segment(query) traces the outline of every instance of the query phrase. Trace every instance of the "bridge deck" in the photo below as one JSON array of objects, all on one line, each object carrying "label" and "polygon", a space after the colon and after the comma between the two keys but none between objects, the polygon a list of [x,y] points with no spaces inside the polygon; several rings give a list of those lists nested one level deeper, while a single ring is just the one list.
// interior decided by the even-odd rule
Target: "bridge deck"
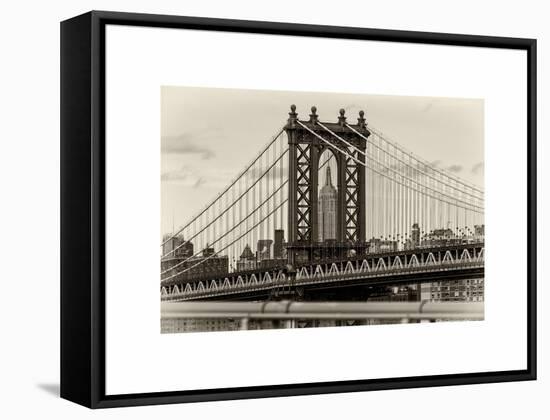
[{"label": "bridge deck", "polygon": [[209,299],[215,298],[247,295],[268,296],[271,290],[289,287],[321,288],[358,286],[363,285],[388,285],[408,283],[417,283],[483,277],[484,271],[484,248],[478,243],[450,249],[413,250],[406,253],[389,253],[367,256],[357,259],[334,262],[325,262],[305,264],[296,268],[295,272],[290,273],[283,269],[248,272],[244,274],[235,273],[222,279],[215,279],[187,284],[181,287],[176,286],[170,290],[162,288],[162,301],[178,300]]}]

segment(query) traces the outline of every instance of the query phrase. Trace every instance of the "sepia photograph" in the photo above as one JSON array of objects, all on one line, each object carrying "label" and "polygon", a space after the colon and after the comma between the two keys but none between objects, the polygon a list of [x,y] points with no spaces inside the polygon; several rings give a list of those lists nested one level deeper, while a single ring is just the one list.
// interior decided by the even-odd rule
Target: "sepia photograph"
[{"label": "sepia photograph", "polygon": [[292,92],[164,86],[161,91],[161,248],[160,267],[161,333],[168,333],[364,325],[475,320],[484,319],[484,99],[391,96],[310,92]]}]

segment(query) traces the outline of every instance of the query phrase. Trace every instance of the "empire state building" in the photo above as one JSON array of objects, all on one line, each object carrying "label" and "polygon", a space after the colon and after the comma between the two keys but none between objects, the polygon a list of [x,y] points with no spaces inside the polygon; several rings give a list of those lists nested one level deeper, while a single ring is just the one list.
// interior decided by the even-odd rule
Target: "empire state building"
[{"label": "empire state building", "polygon": [[325,185],[320,190],[318,198],[318,237],[319,241],[324,241],[328,239],[336,239],[336,219],[337,197],[338,193],[337,190],[332,183],[330,167],[327,165],[325,181]]}]

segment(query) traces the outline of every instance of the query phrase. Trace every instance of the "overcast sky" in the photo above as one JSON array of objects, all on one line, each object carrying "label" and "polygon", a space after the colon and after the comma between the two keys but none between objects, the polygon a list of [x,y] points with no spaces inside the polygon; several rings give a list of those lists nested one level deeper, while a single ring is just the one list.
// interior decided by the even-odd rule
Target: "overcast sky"
[{"label": "overcast sky", "polygon": [[161,89],[161,233],[168,233],[184,223],[217,194],[260,150],[287,120],[290,104],[296,104],[300,119],[307,119],[312,105],[316,106],[320,121],[336,122],[339,109],[344,107],[349,123],[356,123],[359,110],[365,110],[367,122],[411,152],[483,188],[484,132],[483,99],[387,96],[325,93],[223,89],[166,86]]}]

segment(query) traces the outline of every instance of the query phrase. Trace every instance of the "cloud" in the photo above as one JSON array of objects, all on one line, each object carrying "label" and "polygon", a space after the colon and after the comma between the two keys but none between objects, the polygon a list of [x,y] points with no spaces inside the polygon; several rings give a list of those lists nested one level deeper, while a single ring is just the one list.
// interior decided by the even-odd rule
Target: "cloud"
[{"label": "cloud", "polygon": [[476,175],[482,173],[484,169],[484,161],[476,163],[473,167],[472,166],[471,172]]},{"label": "cloud", "polygon": [[195,182],[193,186],[193,188],[197,188],[204,184],[205,184],[206,181],[205,181],[204,177],[198,177]]},{"label": "cloud", "polygon": [[432,108],[434,104],[433,101],[431,101],[422,108],[421,112],[425,113],[429,112]]},{"label": "cloud", "polygon": [[162,153],[185,154],[190,154],[199,155],[204,160],[209,160],[215,156],[215,151],[206,146],[198,144],[193,140],[191,135],[185,133],[177,136],[162,136]]},{"label": "cloud", "polygon": [[446,168],[448,172],[457,173],[462,172],[463,168],[463,166],[455,164],[453,164]]},{"label": "cloud", "polygon": [[[407,178],[415,179],[424,178],[427,170],[426,165],[420,162],[411,162],[407,165],[401,162],[393,162],[377,169],[384,173],[392,173],[396,172],[403,175]],[[428,167],[437,168],[443,168],[447,171],[453,173],[461,173],[464,169],[463,165],[453,164],[448,166],[440,165],[444,162],[436,160],[428,163]]]},{"label": "cloud", "polygon": [[234,174],[227,173],[227,171],[212,170],[207,167],[202,168],[185,165],[177,169],[166,171],[161,174],[161,182],[175,184],[195,189],[200,187],[215,188],[221,188],[226,186],[231,178]]},{"label": "cloud", "polygon": [[186,166],[183,166],[178,169],[164,172],[161,175],[161,181],[166,182],[173,182],[191,187],[195,187],[196,185],[200,185],[201,181],[201,177],[197,176],[196,173]]},{"label": "cloud", "polygon": [[[258,167],[254,166],[247,171],[245,175],[248,179],[254,181],[263,174],[264,174],[268,167],[264,165],[261,170]],[[281,177],[280,168],[277,164],[270,169],[269,174],[269,180],[274,178],[277,180],[281,179],[285,179],[286,175],[286,171],[284,171]],[[284,164],[284,157],[282,161]],[[271,161],[270,165],[273,163]]]}]

